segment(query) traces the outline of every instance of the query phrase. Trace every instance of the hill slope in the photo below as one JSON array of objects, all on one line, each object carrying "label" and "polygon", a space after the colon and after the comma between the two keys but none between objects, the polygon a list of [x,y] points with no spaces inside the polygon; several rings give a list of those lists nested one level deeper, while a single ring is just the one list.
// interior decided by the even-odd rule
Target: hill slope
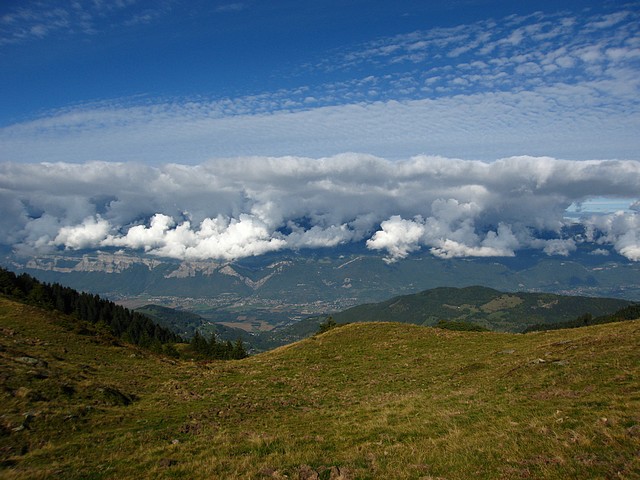
[{"label": "hill slope", "polygon": [[440,320],[468,321],[496,331],[505,331],[518,332],[533,324],[543,325],[573,320],[582,314],[591,313],[595,316],[607,314],[631,304],[632,302],[619,299],[565,296],[546,293],[526,293],[522,292],[506,293],[484,287],[473,286],[462,288],[437,288],[410,295],[399,296],[383,302],[357,306],[332,315],[338,323],[369,321],[397,321],[422,325],[434,325]]},{"label": "hill slope", "polygon": [[237,362],[192,363],[176,361],[66,330],[61,316],[0,298],[0,358],[2,414],[0,440],[0,477],[9,479],[78,478],[321,478],[366,479],[389,478],[636,478],[640,467],[640,351],[640,323],[628,322],[526,335],[454,332],[396,323],[351,324],[301,342]]},{"label": "hill slope", "polygon": [[185,338],[190,339],[197,331],[206,336],[210,336],[213,332],[221,340],[225,340],[233,341],[240,339],[244,341],[251,341],[252,337],[249,333],[241,329],[214,323],[194,313],[153,304],[149,304],[134,310],[149,317],[162,326],[169,329]]}]

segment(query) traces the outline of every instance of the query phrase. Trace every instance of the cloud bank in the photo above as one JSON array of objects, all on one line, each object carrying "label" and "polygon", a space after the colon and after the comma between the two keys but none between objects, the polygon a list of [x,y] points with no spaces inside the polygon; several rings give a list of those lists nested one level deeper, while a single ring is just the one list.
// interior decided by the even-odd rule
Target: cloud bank
[{"label": "cloud bank", "polygon": [[[398,162],[362,154],[344,154],[324,158],[284,157],[251,157],[216,160],[196,165],[168,164],[158,167],[127,163],[88,162],[81,163],[0,164],[0,241],[22,255],[112,247],[179,259],[201,260],[206,259],[229,260],[289,249],[331,247],[352,242],[364,242],[369,249],[381,252],[390,263],[423,249],[440,258],[514,256],[519,250],[534,248],[551,255],[570,255],[581,244],[592,243],[595,255],[612,249],[632,261],[640,261],[640,161],[573,161],[542,157],[510,157],[489,163],[440,157],[418,156]],[[601,197],[628,199],[628,210],[596,215],[583,211],[579,219],[567,220],[568,207]]]}]

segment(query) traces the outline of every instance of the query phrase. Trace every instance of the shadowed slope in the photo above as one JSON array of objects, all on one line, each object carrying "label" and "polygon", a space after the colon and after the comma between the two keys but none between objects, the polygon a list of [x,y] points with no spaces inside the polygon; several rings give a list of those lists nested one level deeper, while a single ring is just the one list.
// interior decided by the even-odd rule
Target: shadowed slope
[{"label": "shadowed slope", "polygon": [[594,316],[607,314],[634,303],[629,301],[618,299],[555,295],[550,293],[502,292],[487,287],[473,286],[462,288],[441,287],[413,294],[396,297],[383,302],[356,306],[333,315],[334,319],[339,323],[377,320],[382,321],[397,321],[422,325],[434,325],[441,320],[449,320],[471,322],[496,331],[505,331],[518,332],[533,324],[551,325],[559,322],[573,320],[580,315],[591,312]]}]

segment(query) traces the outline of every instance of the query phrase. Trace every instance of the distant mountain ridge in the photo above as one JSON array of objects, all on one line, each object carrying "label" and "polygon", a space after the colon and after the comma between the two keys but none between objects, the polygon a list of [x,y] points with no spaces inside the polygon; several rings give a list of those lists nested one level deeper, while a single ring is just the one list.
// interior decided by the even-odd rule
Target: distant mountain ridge
[{"label": "distant mountain ridge", "polygon": [[312,334],[318,326],[304,320],[308,317],[343,311],[354,306],[385,301],[390,298],[440,287],[463,287],[481,285],[504,292],[545,292],[571,296],[608,297],[640,302],[640,262],[631,262],[615,254],[597,255],[581,246],[568,258],[531,251],[520,252],[513,258],[438,259],[426,252],[419,252],[392,264],[384,263],[382,256],[352,244],[347,247],[289,252],[277,252],[235,261],[181,261],[114,251],[90,252],[68,252],[23,260],[5,252],[2,261],[15,271],[27,273],[45,282],[58,283],[99,295],[131,309],[153,304],[198,314],[207,321],[248,331],[253,337],[240,337],[261,349],[280,345]]},{"label": "distant mountain ridge", "polygon": [[578,250],[571,258],[544,255],[539,252],[521,252],[514,258],[439,259],[423,252],[389,265],[379,255],[352,247],[348,250],[334,249],[269,254],[233,262],[207,261],[181,261],[117,252],[82,253],[74,252],[24,259],[8,255],[1,262],[12,270],[29,273],[45,281],[58,282],[80,289],[115,298],[139,295],[206,297],[222,294],[285,302],[289,304],[315,302],[339,302],[342,308],[368,302],[381,301],[392,296],[443,286],[459,287],[482,285],[504,291],[540,291],[571,295],[614,297],[640,301],[640,262],[631,262],[614,254],[604,256]]},{"label": "distant mountain ridge", "polygon": [[470,322],[495,331],[519,332],[534,324],[543,325],[570,321],[583,314],[589,313],[595,316],[605,315],[634,303],[622,299],[555,295],[547,293],[503,292],[485,287],[474,286],[461,288],[442,287],[423,291],[419,293],[395,297],[383,302],[360,305],[332,315],[337,323],[346,323],[372,321],[391,321],[421,325],[435,325],[441,320]]}]

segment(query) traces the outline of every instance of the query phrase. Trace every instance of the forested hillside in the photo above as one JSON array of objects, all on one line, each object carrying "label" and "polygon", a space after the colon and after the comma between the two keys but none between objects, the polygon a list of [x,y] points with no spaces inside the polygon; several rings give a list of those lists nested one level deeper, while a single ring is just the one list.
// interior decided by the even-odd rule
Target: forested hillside
[{"label": "forested hillside", "polygon": [[473,286],[462,288],[437,288],[414,294],[395,297],[383,302],[361,305],[333,314],[334,319],[340,323],[367,321],[396,321],[421,325],[434,325],[443,320],[469,322],[496,331],[521,332],[531,325],[553,325],[557,323],[572,321],[578,317],[588,313],[594,316],[606,315],[634,303],[623,299],[556,295],[548,293],[515,292],[507,293],[484,287]]},{"label": "forested hillside", "polygon": [[556,330],[558,329],[575,328],[623,321],[630,320],[634,320],[640,318],[640,304],[634,304],[623,308],[613,313],[594,317],[593,315],[589,313],[582,315],[571,321],[540,325],[540,324],[533,325],[525,329],[524,333],[536,331]]},{"label": "forested hillside", "polygon": [[0,269],[0,292],[21,301],[50,310],[54,310],[67,315],[72,315],[79,320],[91,324],[104,326],[112,334],[128,342],[146,347],[150,347],[154,343],[174,343],[181,340],[179,336],[171,331],[156,324],[149,317],[129,310],[110,301],[102,299],[98,295],[80,292],[56,283],[51,284],[41,282],[27,274],[17,275],[5,269]]},{"label": "forested hillside", "polygon": [[147,304],[134,310],[151,318],[157,323],[169,329],[185,338],[190,339],[198,332],[205,336],[215,335],[218,339],[235,341],[239,339],[250,343],[254,338],[251,334],[242,329],[230,327],[208,320],[197,314],[181,309],[171,308],[159,305]]},{"label": "forested hillside", "polygon": [[[67,320],[72,322],[74,331],[97,335],[103,332],[130,343],[173,357],[181,355],[174,344],[184,341],[181,337],[170,329],[159,325],[146,315],[128,309],[96,295],[77,291],[56,283],[51,284],[41,282],[27,274],[17,275],[0,267],[0,293],[16,300],[68,316]],[[228,341],[218,341],[214,334],[206,338],[197,334],[182,351],[188,356],[206,359],[236,359],[245,357],[247,352],[240,338],[234,343]]]}]

